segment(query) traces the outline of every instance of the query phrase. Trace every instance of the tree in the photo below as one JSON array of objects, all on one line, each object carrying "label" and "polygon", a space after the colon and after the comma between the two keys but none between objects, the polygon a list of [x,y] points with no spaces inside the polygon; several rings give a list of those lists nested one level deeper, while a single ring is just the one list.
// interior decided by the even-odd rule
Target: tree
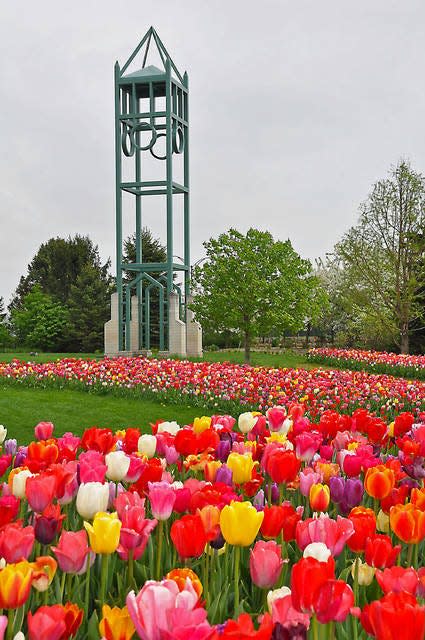
[{"label": "tree", "polygon": [[408,162],[402,161],[390,171],[389,178],[377,182],[365,203],[361,206],[359,222],[347,232],[336,248],[336,253],[342,264],[347,295],[354,309],[358,309],[365,320],[372,324],[378,335],[383,333],[392,339],[404,354],[409,352],[409,337],[415,323],[422,324],[425,317],[425,310],[421,298],[420,266],[423,262],[424,246],[416,240],[424,233],[425,219],[425,180],[422,175],[412,170]]},{"label": "tree", "polygon": [[44,350],[50,350],[61,347],[61,338],[65,333],[65,329],[69,319],[69,313],[66,307],[62,304],[56,301],[50,296],[42,292],[40,285],[35,285],[33,289],[25,296],[19,309],[12,310],[11,315],[11,320],[14,331],[20,343],[31,348],[38,348]]},{"label": "tree", "polygon": [[57,300],[66,304],[70,294],[71,287],[76,281],[85,265],[91,264],[99,271],[99,277],[104,281],[105,286],[109,286],[109,275],[110,260],[102,265],[100,259],[98,247],[94,245],[90,237],[77,234],[73,237],[64,238],[52,238],[41,245],[28,267],[26,275],[21,277],[13,299],[9,306],[9,310],[20,307],[23,298],[35,285],[39,285],[42,291]]},{"label": "tree", "polygon": [[310,262],[301,258],[293,249],[290,241],[274,241],[271,233],[250,229],[245,236],[233,228],[216,238],[204,243],[207,259],[202,265],[195,267],[193,276],[196,295],[192,307],[197,318],[207,330],[231,331],[242,337],[244,343],[245,361],[249,363],[252,338],[261,335],[279,335],[288,330],[296,332],[302,328],[307,320],[315,318],[325,298],[317,278],[312,275]]},{"label": "tree", "polygon": [[54,302],[60,303],[69,311],[68,318],[70,323],[65,332],[54,341],[55,349],[73,350],[81,348],[82,344],[93,344],[100,348],[103,342],[103,326],[109,317],[109,303],[105,302],[110,297],[112,280],[109,272],[110,260],[102,265],[98,249],[89,237],[77,235],[71,238],[53,238],[42,244],[28,267],[27,274],[22,276],[9,308],[12,318],[17,318],[12,312],[21,310],[28,295],[36,287],[38,291],[48,296]]},{"label": "tree", "polygon": [[106,286],[96,267],[89,263],[84,265],[74,284],[71,284],[68,301],[69,317],[69,331],[68,342],[72,351],[92,352],[103,348],[103,331],[105,320],[108,316],[110,311],[110,297],[112,290],[112,286]]},{"label": "tree", "polygon": [[10,341],[10,335],[8,326],[7,321],[7,316],[4,303],[3,297],[0,297],[0,347],[4,347],[8,345]]}]

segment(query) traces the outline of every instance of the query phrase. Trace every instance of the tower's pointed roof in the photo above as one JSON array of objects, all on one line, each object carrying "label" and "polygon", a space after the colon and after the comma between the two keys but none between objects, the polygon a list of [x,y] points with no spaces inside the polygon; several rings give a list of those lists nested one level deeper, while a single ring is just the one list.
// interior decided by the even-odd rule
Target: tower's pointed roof
[{"label": "tower's pointed roof", "polygon": [[[127,79],[133,79],[157,77],[165,74],[166,64],[167,60],[169,61],[172,69],[179,81],[183,83],[183,78],[166,49],[158,35],[155,29],[151,26],[137,47],[123,66],[120,73],[121,77]],[[146,65],[150,49],[152,42],[159,55],[163,68],[162,70],[154,65]],[[129,66],[132,64],[136,57],[140,58],[142,63],[139,69],[128,74],[125,73]]]}]

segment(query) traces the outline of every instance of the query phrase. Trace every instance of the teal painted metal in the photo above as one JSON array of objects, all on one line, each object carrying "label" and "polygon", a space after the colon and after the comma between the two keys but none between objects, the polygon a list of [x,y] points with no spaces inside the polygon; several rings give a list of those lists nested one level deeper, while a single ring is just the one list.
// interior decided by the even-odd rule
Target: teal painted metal
[{"label": "teal painted metal", "polygon": [[[152,313],[153,291],[158,290],[159,310],[157,314],[158,322],[159,349],[163,350],[169,347],[169,296],[175,290],[178,294],[181,320],[186,318],[186,302],[190,293],[189,174],[188,75],[180,73],[155,30],[152,26],[123,66],[115,65],[115,141],[116,163],[116,260],[119,319],[118,351],[133,349],[135,345],[131,343],[131,327],[136,319],[132,317],[131,299],[134,294],[137,298],[137,349],[150,349],[152,340]],[[144,212],[144,197],[165,196],[166,236],[166,262],[159,263],[144,262],[141,243]],[[136,250],[134,263],[123,263],[123,193],[129,193],[134,199],[134,209]],[[184,255],[183,264],[174,263],[173,212],[175,197],[183,199],[183,235]],[[173,179],[175,160],[180,154],[183,159],[183,185]],[[146,179],[145,165],[148,159],[158,166],[158,180]],[[155,46],[163,68],[148,63],[149,53]],[[174,282],[175,272],[184,272],[184,291]],[[157,142],[165,137],[165,153],[158,151]],[[139,55],[142,61],[140,68],[130,71],[130,65],[137,62]],[[165,179],[161,176],[165,162]]]}]

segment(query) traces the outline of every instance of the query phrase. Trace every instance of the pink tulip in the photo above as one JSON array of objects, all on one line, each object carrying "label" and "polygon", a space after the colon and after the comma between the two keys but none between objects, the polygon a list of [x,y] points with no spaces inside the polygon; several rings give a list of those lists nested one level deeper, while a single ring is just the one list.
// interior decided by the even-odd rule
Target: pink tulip
[{"label": "pink tulip", "polygon": [[145,503],[145,499],[140,497],[136,492],[123,491],[116,499],[114,507],[117,512],[119,518],[122,519],[124,512],[134,507],[144,508]]},{"label": "pink tulip", "polygon": [[308,629],[310,624],[310,615],[300,612],[294,608],[291,595],[290,594],[272,601],[272,619],[274,624],[279,623],[285,627],[289,625],[294,625],[300,624],[304,626]]},{"label": "pink tulip", "polygon": [[138,635],[144,640],[191,640],[195,638],[199,640],[206,640],[211,637],[214,630],[206,620],[207,614],[204,608],[197,606],[199,598],[194,589],[191,580],[187,579],[184,589],[180,592],[175,580],[164,580],[160,582],[147,581],[137,596],[133,590],[127,596],[126,602],[130,616],[136,628]]},{"label": "pink tulip", "polygon": [[250,570],[252,582],[261,588],[270,588],[274,586],[279,577],[283,563],[281,555],[281,547],[274,541],[256,541],[255,547],[250,551]]},{"label": "pink tulip", "polygon": [[394,566],[381,571],[377,569],[375,573],[376,579],[384,594],[391,592],[398,593],[405,591],[414,595],[418,587],[419,581],[417,572],[412,568],[405,568],[398,566]]},{"label": "pink tulip", "polygon": [[36,425],[34,429],[35,437],[38,440],[47,440],[51,438],[53,433],[54,427],[53,423],[49,422],[41,422]]},{"label": "pink tulip", "polygon": [[80,483],[97,482],[104,483],[107,469],[107,467],[104,461],[104,457],[102,453],[90,449],[89,451],[81,453],[79,457],[80,469]]},{"label": "pink tulip", "polygon": [[0,640],[3,640],[4,638],[5,631],[8,623],[8,619],[6,615],[0,615]]},{"label": "pink tulip", "polygon": [[350,519],[339,516],[335,520],[323,513],[319,518],[311,518],[298,522],[296,528],[296,541],[301,550],[304,550],[307,546],[313,542],[323,542],[330,550],[333,556],[339,555],[342,551],[346,542],[354,534],[354,527]]},{"label": "pink tulip", "polygon": [[153,482],[155,483],[148,482],[148,496],[150,501],[152,514],[155,519],[160,520],[167,520],[171,515],[176,497],[173,489],[168,482]]},{"label": "pink tulip", "polygon": [[283,424],[287,417],[286,411],[284,407],[277,406],[271,408],[267,410],[266,415],[269,425],[271,431],[275,432],[280,430]]},{"label": "pink tulip", "polygon": [[86,531],[83,529],[75,532],[63,530],[60,537],[57,547],[52,546],[51,548],[57,559],[59,567],[65,573],[77,574],[84,569],[86,562],[86,558],[89,550]]},{"label": "pink tulip", "polygon": [[124,479],[126,483],[127,482],[133,483],[138,481],[143,471],[146,467],[146,463],[140,458],[134,455],[130,455],[130,464],[126,475]]},{"label": "pink tulip", "polygon": [[319,433],[315,432],[310,432],[306,431],[296,436],[295,441],[295,451],[298,458],[308,463],[313,457],[313,456],[318,450],[322,442],[322,437]]},{"label": "pink tulip", "polygon": [[300,483],[300,491],[302,495],[306,497],[309,496],[311,486],[314,484],[321,483],[323,479],[322,473],[315,472],[312,468],[308,467],[299,473]]}]

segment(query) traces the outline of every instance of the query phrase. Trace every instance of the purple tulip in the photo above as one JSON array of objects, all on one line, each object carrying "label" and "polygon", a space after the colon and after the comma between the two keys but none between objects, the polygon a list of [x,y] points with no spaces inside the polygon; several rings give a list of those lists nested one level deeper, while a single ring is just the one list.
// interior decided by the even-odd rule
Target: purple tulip
[{"label": "purple tulip", "polygon": [[329,479],[330,495],[332,501],[338,504],[342,501],[344,494],[345,485],[345,481],[342,477],[338,476],[333,476]]},{"label": "purple tulip", "polygon": [[15,455],[17,448],[17,440],[15,439],[9,439],[4,442],[4,446],[5,452],[8,455]]},{"label": "purple tulip", "polygon": [[226,462],[231,450],[231,442],[228,440],[221,440],[217,446],[216,455],[217,453],[217,457],[222,463]]},{"label": "purple tulip", "polygon": [[232,478],[233,474],[231,469],[225,464],[223,464],[217,471],[215,482],[221,482],[227,485],[232,486]]}]

